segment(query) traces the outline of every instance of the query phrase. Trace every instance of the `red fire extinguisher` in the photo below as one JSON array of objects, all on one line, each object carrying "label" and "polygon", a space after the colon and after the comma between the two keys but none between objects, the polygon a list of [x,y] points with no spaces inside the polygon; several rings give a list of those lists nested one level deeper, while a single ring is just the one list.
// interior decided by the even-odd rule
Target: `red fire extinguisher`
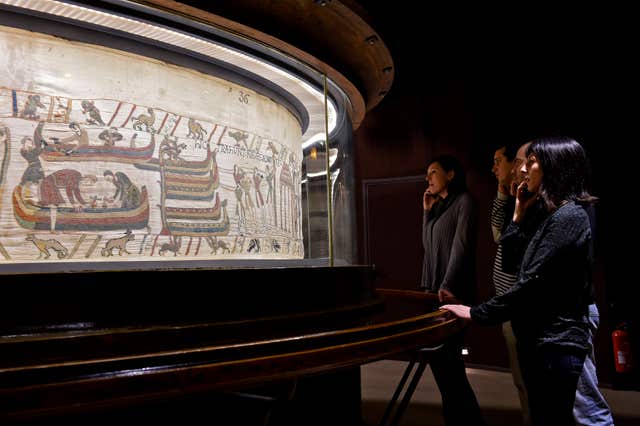
[{"label": "red fire extinguisher", "polygon": [[634,370],[635,362],[632,348],[631,335],[629,331],[629,327],[627,323],[621,323],[612,333],[615,369],[619,373],[628,373]]}]

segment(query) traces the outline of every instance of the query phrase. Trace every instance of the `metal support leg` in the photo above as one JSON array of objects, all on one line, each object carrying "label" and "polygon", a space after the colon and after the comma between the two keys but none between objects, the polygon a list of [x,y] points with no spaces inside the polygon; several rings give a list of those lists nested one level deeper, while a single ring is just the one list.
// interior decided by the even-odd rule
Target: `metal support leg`
[{"label": "metal support leg", "polygon": [[405,370],[403,375],[395,390],[393,395],[386,408],[379,426],[385,426],[393,411],[399,397],[402,392],[409,377],[410,377],[415,364],[418,363],[417,367],[401,400],[389,425],[390,426],[396,426],[399,422],[411,399],[429,361],[429,354],[441,349],[444,345],[439,345],[438,347],[422,348],[413,353],[409,364]]},{"label": "metal support leg", "polygon": [[382,418],[380,422],[380,426],[384,426],[389,418],[398,399],[404,387],[407,380],[411,374],[414,366],[416,362],[413,356],[405,370],[403,375],[395,390],[391,400],[388,403]]},{"label": "metal support leg", "polygon": [[[274,411],[285,411],[296,393],[297,385],[297,379],[295,379],[285,384],[287,385],[282,389],[276,389],[276,392],[272,389],[267,389],[267,394],[243,392],[229,392],[228,394],[241,399],[254,402],[256,403],[257,407],[264,407],[264,416],[261,425],[266,426],[269,424]],[[253,407],[249,407],[246,409],[254,409]],[[257,390],[259,393],[260,389]]]}]

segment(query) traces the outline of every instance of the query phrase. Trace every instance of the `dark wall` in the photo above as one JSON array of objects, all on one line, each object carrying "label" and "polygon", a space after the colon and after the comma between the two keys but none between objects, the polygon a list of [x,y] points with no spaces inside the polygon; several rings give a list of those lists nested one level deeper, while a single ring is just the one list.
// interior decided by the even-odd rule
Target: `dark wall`
[{"label": "dark wall", "polygon": [[[425,187],[419,175],[424,176],[426,163],[433,156],[447,152],[458,156],[466,168],[469,187],[479,206],[477,257],[478,292],[480,301],[492,295],[490,272],[496,247],[492,240],[488,221],[490,204],[495,194],[496,183],[491,171],[493,151],[499,144],[511,141],[522,143],[534,137],[552,134],[564,134],[575,138],[585,146],[592,160],[594,193],[599,196],[595,281],[602,322],[596,341],[598,368],[602,381],[614,381],[610,332],[620,320],[638,318],[629,300],[634,300],[623,278],[630,267],[614,240],[616,234],[625,232],[623,223],[615,218],[625,213],[619,202],[620,173],[612,167],[619,159],[614,147],[624,146],[626,138],[622,126],[625,114],[621,107],[631,88],[620,55],[622,45],[615,33],[602,31],[595,21],[545,18],[535,25],[513,20],[477,20],[475,25],[458,16],[435,11],[419,14],[406,10],[390,10],[375,2],[363,2],[371,14],[372,22],[391,51],[395,64],[395,80],[392,89],[380,105],[370,111],[355,137],[355,154],[360,222],[360,252],[364,261],[376,264],[379,273],[378,286],[416,289],[420,277],[421,249],[421,195]],[[473,327],[468,335],[471,351],[470,362],[504,367],[508,364],[498,327]]]}]

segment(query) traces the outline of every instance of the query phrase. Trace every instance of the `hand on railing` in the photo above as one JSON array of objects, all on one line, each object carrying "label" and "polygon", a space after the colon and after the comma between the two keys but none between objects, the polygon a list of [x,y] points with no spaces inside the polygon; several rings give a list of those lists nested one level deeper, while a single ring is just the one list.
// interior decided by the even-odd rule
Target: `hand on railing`
[{"label": "hand on railing", "polygon": [[470,307],[465,305],[457,304],[446,304],[439,307],[442,309],[448,310],[458,317],[465,320],[471,320],[470,313]]}]

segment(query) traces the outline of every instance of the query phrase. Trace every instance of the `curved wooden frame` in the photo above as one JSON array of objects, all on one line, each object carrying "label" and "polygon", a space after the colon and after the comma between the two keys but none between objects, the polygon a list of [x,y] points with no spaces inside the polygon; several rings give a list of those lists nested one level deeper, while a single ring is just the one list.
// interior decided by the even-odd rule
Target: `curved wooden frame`
[{"label": "curved wooden frame", "polygon": [[[435,346],[462,329],[462,323],[446,311],[439,310],[434,312],[408,315],[398,319],[390,319],[374,324],[324,330],[304,334],[292,334],[268,339],[244,338],[237,342],[224,342],[116,356],[66,360],[10,366],[0,369],[0,376],[3,386],[0,390],[0,419],[21,419],[72,411],[92,410],[104,406],[112,407],[140,401],[215,390],[232,390],[360,365],[425,346]],[[408,301],[433,303],[433,296],[415,292],[381,292],[388,294],[386,303]],[[63,345],[78,336],[60,335],[59,340],[39,343]],[[319,316],[319,312],[300,314],[298,320],[311,316]],[[265,321],[292,321],[289,316]],[[118,330],[105,331],[102,337],[112,332],[116,342]],[[131,333],[123,328],[122,333]]]},{"label": "curved wooden frame", "polygon": [[[277,49],[313,67],[335,82],[347,95],[352,105],[348,111],[355,131],[359,127],[366,113],[378,104],[390,89],[394,78],[394,66],[391,54],[381,38],[366,21],[364,11],[351,1],[328,0],[322,7],[317,1],[300,2],[295,0],[253,1],[234,0],[228,4],[219,1],[209,6],[203,5],[201,9],[171,0],[141,0],[137,3],[180,15],[192,20],[212,25],[257,41]],[[260,16],[262,22],[278,23],[281,31],[278,38],[268,34],[263,30],[246,25],[241,22],[251,16]],[[244,16],[234,17],[235,21],[221,15],[231,8],[235,11],[241,10]],[[300,48],[299,45],[312,45],[315,56]],[[203,9],[216,6],[222,13],[216,14]],[[284,27],[288,33],[285,39]]]}]

